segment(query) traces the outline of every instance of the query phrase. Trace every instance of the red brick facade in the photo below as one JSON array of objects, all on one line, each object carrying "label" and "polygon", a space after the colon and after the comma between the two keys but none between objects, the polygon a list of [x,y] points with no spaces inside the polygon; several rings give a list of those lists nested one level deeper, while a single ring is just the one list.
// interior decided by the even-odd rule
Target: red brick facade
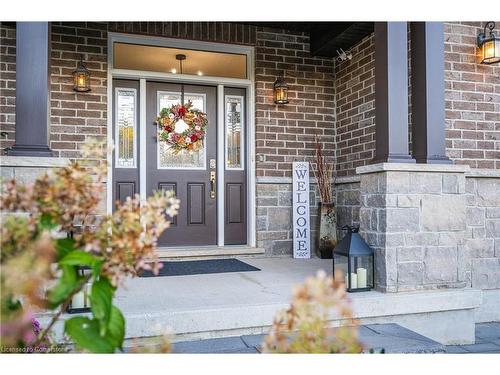
[{"label": "red brick facade", "polygon": [[[334,114],[333,59],[311,58],[309,52],[309,37],[303,34],[292,34],[282,30],[257,30],[256,63],[256,153],[264,156],[264,160],[257,162],[257,175],[271,177],[291,177],[291,162],[312,156],[314,152],[314,141],[317,136],[333,156],[334,144]],[[277,107],[273,102],[273,84],[277,76],[285,71],[285,78],[290,87],[289,92],[289,104]]]},{"label": "red brick facade", "polygon": [[472,23],[445,23],[445,63],[446,125],[447,151],[450,158],[454,159],[456,164],[466,164],[473,168],[500,169],[500,65],[481,65],[476,46],[477,34],[483,30],[484,23]]},{"label": "red brick facade", "polygon": [[[496,65],[484,65],[480,63],[476,41],[477,36],[484,26],[481,22],[467,23],[445,23],[444,37],[445,43],[446,149],[447,155],[457,164],[466,164],[473,168],[500,169],[500,67]],[[335,64],[336,131],[337,169],[339,176],[355,175],[355,167],[368,164],[373,157],[375,148],[374,139],[375,130],[374,93],[374,42],[373,35],[366,38],[351,49],[353,56],[353,60]],[[410,114],[410,133],[411,131],[411,112]]]},{"label": "red brick facade", "polygon": [[0,138],[0,150],[12,146],[14,142],[15,126],[15,107],[16,51],[16,31],[13,23],[6,25],[2,23],[0,26],[0,130],[3,134]]},{"label": "red brick facade", "polygon": [[[215,22],[139,22],[83,23],[53,23],[52,34],[51,118],[50,145],[58,156],[78,157],[78,147],[91,136],[106,137],[107,31],[135,33],[219,42],[255,45],[256,129],[257,175],[264,177],[289,177],[291,171],[290,162],[312,156],[314,137],[319,136],[330,153],[336,152],[338,176],[354,175],[355,167],[369,163],[374,154],[374,84],[373,35],[366,38],[351,49],[353,60],[339,63],[332,59],[312,58],[309,54],[309,39],[306,34],[246,25]],[[474,41],[482,23],[447,23],[445,27],[445,45],[447,153],[458,163],[464,163],[477,168],[500,168],[500,67],[479,65]],[[7,139],[1,139],[1,149],[13,145],[15,117],[15,23],[1,23],[0,28],[0,130],[7,133]],[[71,74],[82,54],[92,74],[92,92],[87,94],[73,93],[71,85]],[[272,102],[272,85],[277,76],[283,71],[290,86],[290,104],[276,107]]]},{"label": "red brick facade", "polygon": [[364,39],[350,50],[353,59],[335,63],[335,70],[336,128],[335,142],[336,150],[336,164],[338,177],[353,175],[356,167],[368,164],[374,156],[375,148],[375,75],[374,52],[374,39],[372,34]]}]

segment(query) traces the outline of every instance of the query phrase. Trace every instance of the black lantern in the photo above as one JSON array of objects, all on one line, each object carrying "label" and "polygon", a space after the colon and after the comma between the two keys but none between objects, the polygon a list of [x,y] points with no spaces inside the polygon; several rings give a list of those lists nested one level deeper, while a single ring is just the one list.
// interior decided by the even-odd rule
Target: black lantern
[{"label": "black lantern", "polygon": [[345,278],[346,288],[348,292],[358,292],[371,290],[374,286],[374,252],[359,234],[359,227],[344,226],[342,229],[348,232],[333,251],[333,268],[334,272],[341,271]]},{"label": "black lantern", "polygon": [[[67,308],[67,312],[71,314],[78,313],[85,313],[91,311],[90,304],[91,283],[86,283],[83,287],[78,293],[74,294]],[[79,267],[77,273],[80,278],[85,278],[90,274],[91,270],[89,267]]]},{"label": "black lantern", "polygon": [[287,84],[284,79],[283,75],[282,75],[278,77],[274,83],[273,87],[274,91],[274,103],[277,104],[286,104],[289,102],[288,99],[288,90],[289,88]]},{"label": "black lantern", "polygon": [[494,32],[495,26],[495,22],[491,21],[487,22],[484,28],[484,32],[479,34],[477,38],[478,47],[481,49],[482,58],[481,63],[484,64],[492,64],[500,62],[500,36],[497,36]]},{"label": "black lantern", "polygon": [[73,90],[77,92],[90,92],[90,73],[80,58],[77,68],[73,73]]}]

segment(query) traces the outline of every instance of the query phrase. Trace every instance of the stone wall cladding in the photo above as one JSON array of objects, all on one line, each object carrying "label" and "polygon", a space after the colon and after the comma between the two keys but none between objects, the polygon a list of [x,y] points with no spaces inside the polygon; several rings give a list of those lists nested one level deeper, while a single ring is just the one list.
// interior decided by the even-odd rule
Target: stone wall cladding
[{"label": "stone wall cladding", "polygon": [[[289,183],[257,183],[257,211],[256,215],[257,237],[257,247],[265,248],[267,256],[280,256],[284,255],[289,256],[293,254],[292,211],[292,185]],[[312,257],[314,257],[314,251],[316,244],[316,238],[319,224],[318,215],[319,195],[316,184],[310,184],[310,204],[311,252]]]},{"label": "stone wall cladding", "polygon": [[[359,225],[360,197],[360,181],[354,181],[350,182],[337,183],[335,187],[338,227],[341,228],[345,225],[354,226]],[[343,235],[341,232],[339,240]]]},{"label": "stone wall cladding", "polygon": [[[334,155],[334,94],[333,59],[327,58],[311,57],[309,50],[309,38],[306,34],[265,28],[258,29],[256,34],[255,63],[256,111],[255,123],[256,129],[256,151],[260,157],[256,162],[257,176],[276,177],[291,177],[291,162],[311,159],[314,154],[314,141],[317,136],[324,145],[325,155]],[[273,84],[277,77],[284,72],[285,79],[289,86],[289,104],[278,106],[273,103]]]},{"label": "stone wall cladding", "polygon": [[376,252],[376,282],[378,289],[389,292],[393,292],[424,289],[453,288],[461,288],[468,284],[461,255],[464,251],[466,220],[465,173],[388,171],[361,175],[361,197],[360,220],[362,234]]},{"label": "stone wall cladding", "polygon": [[352,59],[342,62],[335,62],[335,78],[336,120],[336,163],[338,177],[354,175],[356,167],[368,164],[374,156],[375,146],[375,75],[374,52],[374,38],[373,34],[364,39],[351,49]]},{"label": "stone wall cladding", "polygon": [[466,222],[465,245],[459,259],[463,264],[461,269],[469,286],[479,289],[500,289],[500,177],[471,177],[466,178],[466,197],[467,201],[466,212]]},{"label": "stone wall cladding", "polygon": [[500,65],[481,65],[477,47],[477,34],[483,31],[484,23],[478,22],[467,22],[457,23],[445,23],[445,80],[446,110],[446,140],[447,154],[458,164],[466,164],[474,168],[500,169]]}]

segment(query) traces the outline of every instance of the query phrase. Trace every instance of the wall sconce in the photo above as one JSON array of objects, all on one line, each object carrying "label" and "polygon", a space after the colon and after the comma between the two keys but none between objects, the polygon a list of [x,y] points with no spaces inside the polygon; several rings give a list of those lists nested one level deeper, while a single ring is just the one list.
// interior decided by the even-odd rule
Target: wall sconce
[{"label": "wall sconce", "polygon": [[[495,35],[493,31],[495,28],[495,22],[491,21],[487,22],[484,28],[484,32],[479,34],[477,38],[478,47],[481,49],[482,55],[482,64],[492,64],[500,62],[500,37]],[[487,28],[489,30],[487,33]]]},{"label": "wall sconce", "polygon": [[90,92],[90,73],[80,58],[77,68],[73,73],[73,90],[77,92]]},{"label": "wall sconce", "polygon": [[277,104],[286,104],[289,102],[288,99],[288,90],[289,88],[287,84],[284,79],[283,75],[282,75],[278,77],[274,83],[273,87],[274,93],[274,103]]}]

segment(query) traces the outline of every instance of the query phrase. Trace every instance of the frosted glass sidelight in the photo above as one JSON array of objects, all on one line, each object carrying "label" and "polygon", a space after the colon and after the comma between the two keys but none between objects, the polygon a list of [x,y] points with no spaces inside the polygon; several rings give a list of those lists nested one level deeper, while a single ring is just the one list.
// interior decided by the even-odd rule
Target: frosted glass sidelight
[{"label": "frosted glass sidelight", "polygon": [[243,131],[244,122],[243,107],[243,97],[239,96],[226,96],[225,101],[225,119],[226,145],[226,169],[242,169],[243,164],[242,157]]},{"label": "frosted glass sidelight", "polygon": [[120,88],[116,88],[116,136],[117,140],[116,149],[116,167],[123,168],[136,168],[136,112],[136,89]]}]

